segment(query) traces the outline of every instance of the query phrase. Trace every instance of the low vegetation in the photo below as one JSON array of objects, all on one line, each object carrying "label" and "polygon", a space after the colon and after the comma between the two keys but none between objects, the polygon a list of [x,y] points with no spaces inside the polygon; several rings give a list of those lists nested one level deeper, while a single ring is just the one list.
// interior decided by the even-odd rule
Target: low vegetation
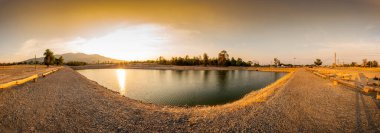
[{"label": "low vegetation", "polygon": [[86,62],[76,61],[71,61],[64,64],[67,64],[65,65],[72,66],[83,66],[88,64]]}]

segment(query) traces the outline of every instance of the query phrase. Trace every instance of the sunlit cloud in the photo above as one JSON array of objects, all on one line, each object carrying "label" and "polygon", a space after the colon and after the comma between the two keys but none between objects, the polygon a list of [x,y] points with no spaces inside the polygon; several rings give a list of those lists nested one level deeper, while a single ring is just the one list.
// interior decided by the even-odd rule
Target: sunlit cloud
[{"label": "sunlit cloud", "polygon": [[113,58],[125,60],[141,60],[155,58],[160,50],[160,47],[164,47],[170,40],[171,36],[168,30],[164,27],[157,25],[153,25],[145,24],[143,25],[131,26],[116,30],[109,33],[103,36],[92,38],[87,38],[89,39],[79,37],[72,41],[70,43],[68,47],[73,51],[81,52],[89,54],[99,54]]},{"label": "sunlit cloud", "polygon": [[17,52],[13,53],[13,55],[12,55],[6,59],[4,59],[5,61],[9,60],[10,61],[15,61],[19,60],[20,61],[24,60],[29,59],[35,56],[40,57],[44,54],[43,53],[46,49],[50,49],[54,51],[56,53],[62,53],[71,52],[71,50],[66,47],[69,43],[62,39],[57,38],[55,39],[44,40],[36,39],[29,39],[24,42],[20,45],[20,47]]}]

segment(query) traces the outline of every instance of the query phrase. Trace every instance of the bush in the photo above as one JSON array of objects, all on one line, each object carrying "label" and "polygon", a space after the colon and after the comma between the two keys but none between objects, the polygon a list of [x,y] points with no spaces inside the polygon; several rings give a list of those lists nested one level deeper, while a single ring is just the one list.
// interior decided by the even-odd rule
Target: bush
[{"label": "bush", "polygon": [[67,62],[66,65],[71,66],[83,66],[88,64],[86,62],[74,61],[69,61],[71,62]]}]

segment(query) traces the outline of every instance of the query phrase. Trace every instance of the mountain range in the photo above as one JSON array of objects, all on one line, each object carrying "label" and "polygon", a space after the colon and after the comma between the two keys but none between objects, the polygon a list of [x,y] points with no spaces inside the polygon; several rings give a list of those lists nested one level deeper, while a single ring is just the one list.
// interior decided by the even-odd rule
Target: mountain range
[{"label": "mountain range", "polygon": [[[56,55],[55,56],[56,58],[60,58],[58,57],[62,56],[64,60],[64,62],[77,61],[85,62],[91,64],[107,62],[121,62],[122,60],[113,59],[111,58],[96,54],[92,54],[76,53],[64,53],[66,54]],[[40,58],[36,58],[37,61],[42,62],[43,62],[44,58],[45,57],[38,57]],[[33,61],[35,60],[34,58],[24,61],[27,62]]]}]

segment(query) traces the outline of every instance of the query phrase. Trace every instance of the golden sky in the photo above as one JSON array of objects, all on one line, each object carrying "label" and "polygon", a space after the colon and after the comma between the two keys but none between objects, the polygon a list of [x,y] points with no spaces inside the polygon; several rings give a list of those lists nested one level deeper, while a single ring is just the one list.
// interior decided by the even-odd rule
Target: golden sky
[{"label": "golden sky", "polygon": [[347,61],[359,61],[363,58],[374,59],[380,59],[380,34],[380,4],[374,0],[325,0],[320,1],[304,0],[206,0],[164,0],[148,0],[130,1],[110,0],[104,1],[82,0],[0,0],[0,62],[21,61],[37,55],[42,56],[43,49],[50,48],[58,54],[69,52],[81,52],[89,54],[99,54],[117,59],[136,60],[154,59],[161,55],[166,57],[190,55],[197,56],[205,52],[215,57],[218,52],[225,49],[233,56],[239,56],[246,60],[255,60],[264,63],[269,63],[275,56],[284,62],[292,63],[294,56],[299,63],[311,63],[316,58],[321,58],[327,62],[332,61],[333,52],[337,52],[340,58]]}]

